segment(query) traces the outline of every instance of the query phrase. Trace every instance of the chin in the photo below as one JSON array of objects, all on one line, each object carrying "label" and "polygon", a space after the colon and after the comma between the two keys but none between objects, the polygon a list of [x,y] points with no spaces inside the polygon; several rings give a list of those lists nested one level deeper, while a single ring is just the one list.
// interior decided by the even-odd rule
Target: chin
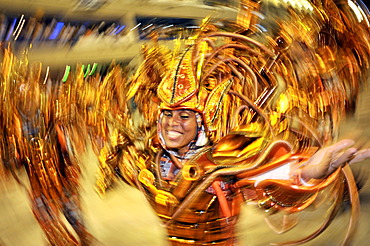
[{"label": "chin", "polygon": [[168,149],[177,151],[180,147],[179,145],[166,144],[166,148]]},{"label": "chin", "polygon": [[176,151],[181,148],[181,145],[177,144],[179,143],[174,143],[171,141],[165,140],[165,145],[167,149]]}]

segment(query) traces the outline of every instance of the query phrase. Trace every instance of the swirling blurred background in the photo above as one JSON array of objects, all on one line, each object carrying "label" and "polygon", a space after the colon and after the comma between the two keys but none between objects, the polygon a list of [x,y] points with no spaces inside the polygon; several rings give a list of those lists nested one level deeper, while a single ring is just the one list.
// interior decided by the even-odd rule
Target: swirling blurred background
[{"label": "swirling blurred background", "polygon": [[[0,44],[4,48],[10,45],[14,53],[20,56],[26,52],[30,62],[42,62],[46,81],[66,81],[80,63],[86,76],[92,76],[97,73],[105,74],[113,60],[132,73],[141,61],[141,47],[156,35],[157,41],[170,47],[181,32],[182,37],[191,36],[205,18],[210,16],[217,21],[236,21],[239,1],[233,0],[57,0],[53,1],[39,0],[0,0]],[[166,245],[165,230],[159,225],[159,221],[139,191],[122,184],[103,198],[99,197],[93,188],[98,165],[97,158],[90,145],[88,151],[78,157],[83,165],[81,184],[82,200],[87,226],[102,245]],[[13,179],[7,179],[0,183],[0,245],[9,246],[27,245],[31,246],[48,245],[40,228],[31,211],[26,192]],[[250,206],[244,206],[239,228],[241,240],[240,245],[266,245],[270,242],[284,241],[286,236],[276,234],[264,222],[263,215],[257,212]],[[340,138],[357,137],[366,145],[370,133],[369,128],[370,117],[368,85],[367,80],[361,88],[355,111],[350,117],[343,119],[340,128]],[[366,161],[353,167],[362,187],[360,195],[362,207],[361,221],[353,245],[368,245],[368,236],[370,232],[370,184],[366,180],[370,162]],[[313,241],[304,245],[339,245],[349,220],[350,204],[345,204],[341,213],[326,232]],[[286,8],[294,8],[297,13],[310,11],[309,1],[300,0],[265,0],[266,5],[274,6],[270,11],[273,19],[282,17]],[[287,236],[298,238],[306,236],[321,224],[322,213],[308,211],[304,216],[304,222]],[[256,27],[262,32],[271,30],[273,21]],[[260,13],[254,12],[257,18],[266,19]],[[27,183],[25,174],[20,173],[20,178]],[[342,3],[350,5],[350,1]],[[365,3],[359,3],[365,8]]]}]

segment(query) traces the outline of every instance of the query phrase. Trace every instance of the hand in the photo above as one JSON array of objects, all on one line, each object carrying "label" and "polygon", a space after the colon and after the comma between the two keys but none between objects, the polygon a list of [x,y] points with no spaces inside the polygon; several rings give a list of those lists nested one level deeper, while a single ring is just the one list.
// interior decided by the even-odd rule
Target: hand
[{"label": "hand", "polygon": [[358,151],[357,148],[351,147],[356,143],[350,139],[346,139],[327,147],[323,148],[317,152],[307,161],[306,165],[302,169],[301,176],[304,180],[317,179],[325,178],[336,170],[344,165],[348,162],[350,164],[360,162],[370,157],[370,149],[365,149]]}]

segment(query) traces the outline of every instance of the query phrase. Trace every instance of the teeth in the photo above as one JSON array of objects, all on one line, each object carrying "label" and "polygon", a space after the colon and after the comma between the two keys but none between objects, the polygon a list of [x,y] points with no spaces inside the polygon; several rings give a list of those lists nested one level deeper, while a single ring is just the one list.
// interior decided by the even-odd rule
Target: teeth
[{"label": "teeth", "polygon": [[167,133],[168,137],[173,138],[177,137],[183,134],[180,133],[175,131],[174,131],[168,131]]}]

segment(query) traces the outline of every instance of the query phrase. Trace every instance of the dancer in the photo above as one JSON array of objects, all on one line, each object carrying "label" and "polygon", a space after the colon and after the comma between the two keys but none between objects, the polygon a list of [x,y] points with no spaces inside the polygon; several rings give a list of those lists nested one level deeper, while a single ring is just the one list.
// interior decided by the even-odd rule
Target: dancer
[{"label": "dancer", "polygon": [[[3,101],[1,107],[3,116],[2,121],[4,136],[2,140],[2,159],[6,172],[11,174],[26,190],[31,203],[32,210],[50,245],[90,245],[94,240],[93,236],[86,230],[82,213],[80,201],[79,187],[80,165],[73,153],[73,147],[71,143],[71,135],[78,136],[74,131],[79,127],[72,112],[60,105],[56,106],[55,92],[49,93],[46,85],[41,82],[41,63],[36,63],[31,65],[25,60],[19,59],[13,55],[10,49],[5,49],[1,73],[4,79],[1,81]],[[25,169],[29,182],[25,182],[17,176]],[[68,115],[68,120],[62,119]],[[68,228],[68,223],[73,229]]]},{"label": "dancer", "polygon": [[[316,237],[329,225],[337,212],[345,192],[349,191],[353,207],[352,220],[343,244],[350,242],[358,214],[359,205],[356,186],[349,165],[370,157],[370,150],[359,148],[352,139],[338,140],[338,126],[345,113],[353,110],[359,86],[366,76],[369,53],[369,30],[367,24],[353,17],[349,6],[326,2],[315,5],[308,3],[314,12],[294,12],[293,8],[287,7],[288,18],[271,23],[278,29],[264,35],[257,28],[256,19],[251,18],[230,26],[205,23],[195,35],[171,51],[157,46],[144,49],[145,58],[135,77],[123,91],[128,98],[126,106],[130,109],[134,108],[142,114],[144,122],[133,124],[137,119],[126,112],[125,122],[111,122],[116,131],[111,142],[116,144],[103,149],[100,156],[100,174],[96,189],[103,195],[118,178],[138,188],[146,195],[149,202],[168,230],[169,240],[174,245],[232,245],[237,242],[235,228],[241,204],[254,200],[263,210],[274,213],[294,214],[312,205],[320,193],[330,190],[335,207],[322,229],[293,244],[303,243]],[[321,14],[327,13],[328,7],[349,18],[332,20]],[[260,6],[252,1],[244,1],[244,5],[253,6],[258,10]],[[282,232],[292,229],[282,227],[277,229]]]}]

